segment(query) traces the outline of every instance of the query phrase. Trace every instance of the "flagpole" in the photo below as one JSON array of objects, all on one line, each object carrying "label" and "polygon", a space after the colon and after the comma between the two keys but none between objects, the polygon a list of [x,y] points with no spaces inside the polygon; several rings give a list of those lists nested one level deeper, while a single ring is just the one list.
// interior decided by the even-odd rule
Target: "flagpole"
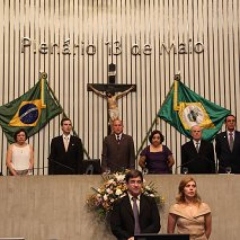
[{"label": "flagpole", "polygon": [[44,94],[45,94],[44,84],[44,80],[48,79],[47,78],[47,74],[44,72],[42,72],[40,76],[41,84],[40,83],[41,87],[41,96],[42,108],[45,108],[46,107],[45,102],[45,98]]},{"label": "flagpole", "polygon": [[141,144],[141,145],[136,154],[135,158],[136,160],[139,154],[142,149],[143,146],[147,140],[149,133],[151,132],[154,125],[154,123],[155,125],[158,117],[157,114],[150,127],[150,128],[147,133]]},{"label": "flagpole", "polygon": [[[54,99],[57,103],[61,109],[62,111],[63,117],[69,118],[62,107],[59,101],[56,97],[53,91],[47,81],[46,80],[47,87],[48,85],[49,90],[52,95]],[[87,151],[84,147],[83,145],[83,151],[86,155],[89,160],[90,158],[90,157]],[[75,128],[72,129],[74,135],[78,136],[77,132],[73,129]],[[47,77],[47,74],[46,73],[42,73],[42,74],[46,74]]]},{"label": "flagpole", "polygon": [[180,80],[180,73],[179,73],[175,75],[174,80],[174,100],[173,98],[174,105],[173,107],[175,111],[178,111],[179,110],[178,99],[178,83]]}]

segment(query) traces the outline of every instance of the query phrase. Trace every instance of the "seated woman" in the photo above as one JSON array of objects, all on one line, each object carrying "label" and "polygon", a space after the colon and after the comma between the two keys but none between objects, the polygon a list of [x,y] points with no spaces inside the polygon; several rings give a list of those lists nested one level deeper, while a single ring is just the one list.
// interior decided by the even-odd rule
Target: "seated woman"
[{"label": "seated woman", "polygon": [[201,199],[197,192],[197,188],[195,179],[190,176],[188,176],[181,180],[178,189],[178,194],[176,198],[176,203],[171,206],[169,211],[168,222],[168,227],[167,229],[168,233],[175,233],[175,228],[177,225],[177,232],[180,234],[190,234],[190,240],[195,240],[193,239],[202,240],[206,240],[210,238],[212,227],[212,221],[211,210],[208,204],[204,203]]},{"label": "seated woman", "polygon": [[174,159],[173,158],[172,153],[167,146],[163,145],[162,142],[164,141],[164,137],[160,131],[158,130],[154,130],[149,137],[149,140],[151,144],[144,149],[143,150],[140,154],[139,164],[142,169],[147,169],[149,174],[167,174],[172,173],[172,167],[174,163]]},{"label": "seated woman", "polygon": [[34,162],[34,155],[32,146],[31,146],[27,143],[26,142],[27,138],[27,134],[25,130],[23,129],[19,129],[14,135],[14,137],[15,143],[11,144],[8,149],[6,163],[11,175],[13,176],[26,175],[31,175],[32,173]]}]

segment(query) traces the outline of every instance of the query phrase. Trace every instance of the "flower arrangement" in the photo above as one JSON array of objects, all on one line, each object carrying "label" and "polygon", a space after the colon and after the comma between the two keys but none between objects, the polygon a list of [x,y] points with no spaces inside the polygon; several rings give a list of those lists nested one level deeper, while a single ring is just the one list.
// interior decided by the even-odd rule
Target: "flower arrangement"
[{"label": "flower arrangement", "polygon": [[[103,184],[98,188],[92,188],[93,192],[95,193],[87,197],[87,205],[89,209],[95,211],[101,219],[103,218],[105,219],[108,213],[112,210],[114,202],[120,198],[121,198],[127,194],[126,191],[127,189],[125,181],[125,176],[126,172],[117,172],[113,174],[103,174],[102,176],[103,180]],[[151,182],[147,185],[143,184],[143,186],[142,193],[149,196],[154,197],[157,203],[160,208],[164,203],[164,198],[158,194],[152,182]],[[145,179],[144,182],[145,184]]]}]

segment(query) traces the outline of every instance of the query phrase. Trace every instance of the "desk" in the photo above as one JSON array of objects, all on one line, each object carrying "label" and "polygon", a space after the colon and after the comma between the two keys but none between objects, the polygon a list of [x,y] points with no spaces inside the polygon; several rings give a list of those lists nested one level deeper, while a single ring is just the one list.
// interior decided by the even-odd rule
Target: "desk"
[{"label": "desk", "polygon": [[[88,212],[85,204],[87,196],[92,193],[91,187],[97,187],[101,185],[101,176],[97,175],[82,175],[80,176],[39,176],[17,177],[0,177],[0,214],[1,218],[0,231],[0,237],[6,237],[21,236],[28,240],[78,240],[82,239],[87,240],[98,239],[103,240],[111,240],[115,239],[108,231],[106,226],[97,222],[94,214]],[[240,204],[240,175],[194,175],[197,182],[198,191],[204,201],[208,203],[212,209],[213,219],[213,230],[211,240],[235,240],[239,238],[240,212],[239,208]],[[171,204],[174,203],[179,182],[184,175],[147,175],[145,178],[147,182],[153,181],[158,190],[165,198],[165,205],[161,212],[161,233],[166,233],[168,209]]]}]

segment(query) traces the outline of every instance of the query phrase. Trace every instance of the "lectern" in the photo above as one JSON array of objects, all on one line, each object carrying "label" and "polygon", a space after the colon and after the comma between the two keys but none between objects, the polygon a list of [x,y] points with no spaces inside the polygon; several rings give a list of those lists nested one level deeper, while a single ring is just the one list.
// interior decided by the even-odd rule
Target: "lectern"
[{"label": "lectern", "polygon": [[0,240],[25,240],[25,238],[21,237],[17,237],[9,238],[11,237],[7,237],[5,238],[0,238]]},{"label": "lectern", "polygon": [[134,239],[137,240],[188,240],[190,239],[188,234],[152,234],[148,233],[150,234],[139,234],[134,236]]}]

